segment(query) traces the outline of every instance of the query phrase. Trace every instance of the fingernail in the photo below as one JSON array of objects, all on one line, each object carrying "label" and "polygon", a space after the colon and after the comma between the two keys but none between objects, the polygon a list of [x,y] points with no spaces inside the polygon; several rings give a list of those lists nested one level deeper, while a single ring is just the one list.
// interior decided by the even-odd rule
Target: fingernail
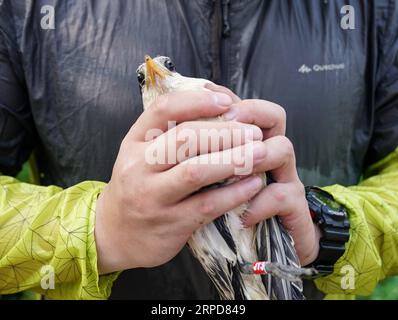
[{"label": "fingernail", "polygon": [[213,96],[216,104],[220,105],[225,106],[231,105],[233,102],[232,98],[228,95],[223,93],[218,92],[214,92],[216,93],[213,93]]},{"label": "fingernail", "polygon": [[243,228],[251,228],[254,224],[254,223],[251,210],[250,205],[243,213],[241,217],[241,220]]},{"label": "fingernail", "polygon": [[256,143],[253,148],[253,160],[255,164],[259,162],[260,162],[265,159],[266,155],[266,151],[263,143]]},{"label": "fingernail", "polygon": [[240,218],[241,223],[242,227],[243,228],[247,228],[246,223],[246,218],[247,217],[243,216],[241,217]]},{"label": "fingernail", "polygon": [[240,219],[242,224],[243,229],[244,228],[248,228],[250,227],[247,222],[248,213],[246,210],[241,217]]},{"label": "fingernail", "polygon": [[231,107],[229,111],[223,114],[223,119],[228,121],[235,120],[237,118],[238,112],[237,108],[235,107]]}]

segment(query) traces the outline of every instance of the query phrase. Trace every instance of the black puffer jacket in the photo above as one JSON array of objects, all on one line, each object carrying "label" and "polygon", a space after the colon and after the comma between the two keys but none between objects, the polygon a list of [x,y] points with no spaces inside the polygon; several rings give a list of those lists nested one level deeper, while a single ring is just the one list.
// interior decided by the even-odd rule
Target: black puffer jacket
[{"label": "black puffer jacket", "polygon": [[[243,98],[260,98],[276,102],[285,108],[288,116],[287,135],[295,145],[299,174],[304,184],[328,185],[336,183],[346,185],[357,184],[365,166],[390,153],[398,144],[398,1],[390,0],[367,1],[359,0],[169,0],[36,0],[0,0],[0,171],[11,174],[17,172],[32,150],[36,148],[43,184],[54,184],[65,187],[90,179],[108,181],[121,140],[142,111],[142,107],[135,72],[137,65],[143,61],[144,54],[170,56],[183,75],[207,78],[229,87]],[[143,298],[209,298],[217,296],[214,289],[196,261],[186,250],[165,266],[149,270],[125,271],[115,286],[113,295],[120,297]],[[42,28],[47,11],[40,11],[45,4],[55,8],[55,29]]]}]

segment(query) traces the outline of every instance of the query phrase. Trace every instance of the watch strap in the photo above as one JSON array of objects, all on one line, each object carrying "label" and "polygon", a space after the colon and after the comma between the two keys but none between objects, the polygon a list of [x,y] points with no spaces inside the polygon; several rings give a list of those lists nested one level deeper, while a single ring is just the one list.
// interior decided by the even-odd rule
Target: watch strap
[{"label": "watch strap", "polygon": [[306,187],[306,195],[313,220],[319,227],[322,234],[319,245],[319,253],[317,259],[310,265],[317,270],[319,275],[324,276],[322,275],[332,274],[334,266],[337,261],[345,252],[345,244],[349,239],[350,236],[349,231],[350,224],[348,218],[347,213],[344,207],[336,203],[332,208],[321,201],[317,196],[327,197],[328,202],[334,201],[333,196],[326,192],[316,187]]}]

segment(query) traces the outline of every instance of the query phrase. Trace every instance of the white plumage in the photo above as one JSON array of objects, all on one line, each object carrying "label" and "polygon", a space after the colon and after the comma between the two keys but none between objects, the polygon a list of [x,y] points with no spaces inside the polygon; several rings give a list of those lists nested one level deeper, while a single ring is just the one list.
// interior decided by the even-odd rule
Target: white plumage
[{"label": "white plumage", "polygon": [[[288,281],[290,269],[298,273],[299,264],[290,235],[285,231],[278,218],[273,218],[250,228],[243,228],[241,218],[247,207],[247,203],[227,213],[213,222],[202,227],[194,233],[188,243],[194,255],[198,259],[216,287],[222,299],[303,299],[302,284],[296,277],[292,277],[295,282]],[[204,86],[211,81],[203,79],[185,77],[176,72],[170,58],[162,56],[152,59],[146,55],[146,62],[136,70],[142,93],[144,109],[149,108],[153,101],[161,94],[174,91],[207,90]],[[246,267],[252,263],[261,260],[275,262],[276,269],[275,274],[280,276],[250,274]],[[221,117],[205,120],[212,121],[223,121]],[[215,187],[232,182],[230,180],[210,187]],[[264,183],[267,176],[263,173]],[[277,268],[282,265],[282,269]]]}]

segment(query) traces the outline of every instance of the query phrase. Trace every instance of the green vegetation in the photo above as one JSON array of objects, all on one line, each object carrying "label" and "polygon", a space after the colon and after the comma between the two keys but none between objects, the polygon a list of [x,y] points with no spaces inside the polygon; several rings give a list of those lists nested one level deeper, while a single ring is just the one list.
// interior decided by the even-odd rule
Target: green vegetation
[{"label": "green vegetation", "polygon": [[394,277],[391,277],[386,279],[379,284],[374,291],[371,296],[367,297],[361,297],[361,299],[374,300],[398,300],[398,276]]}]

